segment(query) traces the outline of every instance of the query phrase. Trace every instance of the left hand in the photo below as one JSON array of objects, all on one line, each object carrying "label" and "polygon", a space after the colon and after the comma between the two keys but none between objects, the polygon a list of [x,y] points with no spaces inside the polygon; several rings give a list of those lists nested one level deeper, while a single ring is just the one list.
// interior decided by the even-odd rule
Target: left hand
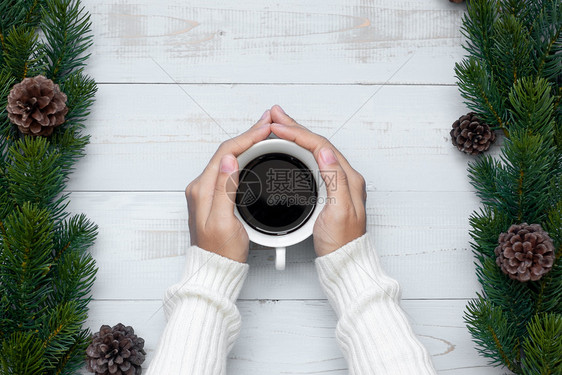
[{"label": "left hand", "polygon": [[271,132],[270,126],[271,120],[270,111],[266,111],[258,122],[246,132],[222,143],[201,175],[189,184],[185,190],[189,214],[189,224],[191,244],[239,262],[245,262],[248,256],[249,238],[241,222],[234,216],[235,196],[238,183],[238,165],[236,157],[256,143],[266,139]]}]

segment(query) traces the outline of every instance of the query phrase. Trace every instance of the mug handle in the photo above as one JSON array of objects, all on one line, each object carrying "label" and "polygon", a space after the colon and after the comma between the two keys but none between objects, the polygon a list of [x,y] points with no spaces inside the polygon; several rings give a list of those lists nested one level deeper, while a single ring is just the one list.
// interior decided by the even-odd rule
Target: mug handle
[{"label": "mug handle", "polygon": [[285,269],[286,259],[286,248],[284,247],[277,247],[276,249],[275,268],[278,270],[283,270]]}]

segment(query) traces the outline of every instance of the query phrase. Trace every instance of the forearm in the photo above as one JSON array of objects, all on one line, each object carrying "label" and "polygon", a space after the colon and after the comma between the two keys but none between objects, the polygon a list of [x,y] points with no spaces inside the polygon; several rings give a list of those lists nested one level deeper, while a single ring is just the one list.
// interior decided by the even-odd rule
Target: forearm
[{"label": "forearm", "polygon": [[241,319],[235,303],[247,273],[248,265],[236,262],[193,246],[188,250],[186,268],[181,281],[168,289],[164,299],[164,310],[168,321],[157,351],[149,367],[148,375],[178,375],[182,374],[199,375],[214,375],[225,374],[226,361],[227,355],[239,333]]},{"label": "forearm", "polygon": [[337,314],[339,319],[336,330],[336,337],[347,359],[351,375],[400,375],[409,374],[424,375],[435,374],[429,355],[414,334],[404,313],[399,304],[400,294],[398,282],[386,275],[380,266],[379,259],[369,240],[368,235],[364,235],[330,254],[317,258],[316,264],[321,284]]}]

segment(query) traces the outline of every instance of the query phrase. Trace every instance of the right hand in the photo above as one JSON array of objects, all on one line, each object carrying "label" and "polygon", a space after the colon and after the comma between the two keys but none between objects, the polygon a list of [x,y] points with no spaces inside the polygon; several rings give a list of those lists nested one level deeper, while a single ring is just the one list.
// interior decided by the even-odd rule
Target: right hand
[{"label": "right hand", "polygon": [[[313,236],[315,251],[319,257],[330,253],[366,233],[366,212],[365,208],[366,196],[366,187],[364,178],[355,170],[351,166],[342,154],[325,138],[308,130],[286,114],[277,104],[270,110],[272,123],[271,128],[272,132],[282,139],[292,141],[313,153],[326,185],[328,199],[314,226]],[[334,177],[335,171],[335,182],[329,179]]]}]

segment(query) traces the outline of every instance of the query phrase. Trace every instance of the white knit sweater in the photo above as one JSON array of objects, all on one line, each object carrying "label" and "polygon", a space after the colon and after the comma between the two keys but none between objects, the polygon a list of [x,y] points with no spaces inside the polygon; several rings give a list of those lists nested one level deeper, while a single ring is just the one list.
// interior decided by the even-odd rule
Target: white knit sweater
[{"label": "white knit sweater", "polygon": [[[351,375],[422,375],[435,374],[429,355],[417,339],[398,303],[400,296],[398,283],[386,275],[380,266],[379,258],[369,240],[368,235],[364,235],[330,254],[316,259],[316,266],[321,284],[339,318],[336,330],[336,338],[348,362]],[[241,319],[235,303],[248,271],[248,265],[239,263],[193,246],[188,251],[186,268],[181,282],[168,289],[164,302],[165,313],[168,321],[158,349],[148,371],[148,375],[224,375],[226,371],[226,359],[240,331]]]}]

